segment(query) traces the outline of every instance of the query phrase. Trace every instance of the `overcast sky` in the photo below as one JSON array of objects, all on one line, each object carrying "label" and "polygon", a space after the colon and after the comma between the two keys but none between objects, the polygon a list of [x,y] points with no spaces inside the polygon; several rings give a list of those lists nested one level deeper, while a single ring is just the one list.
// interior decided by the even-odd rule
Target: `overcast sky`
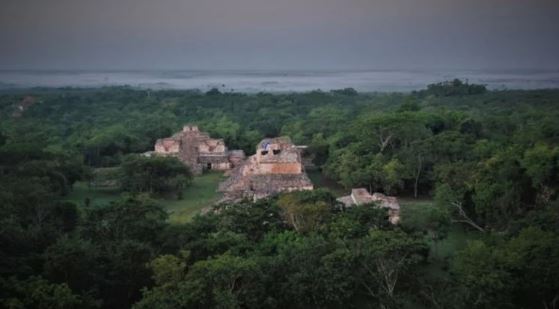
[{"label": "overcast sky", "polygon": [[520,68],[559,69],[559,0],[0,0],[0,69],[298,69],[516,69]]}]

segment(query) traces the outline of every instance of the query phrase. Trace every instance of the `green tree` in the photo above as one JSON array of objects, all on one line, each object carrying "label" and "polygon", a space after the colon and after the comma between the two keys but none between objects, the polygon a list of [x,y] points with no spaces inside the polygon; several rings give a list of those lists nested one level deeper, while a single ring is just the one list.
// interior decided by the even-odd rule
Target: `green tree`
[{"label": "green tree", "polygon": [[158,157],[148,158],[137,156],[131,156],[125,160],[121,166],[121,186],[124,191],[137,193],[142,192],[162,194],[165,193],[171,193],[178,194],[187,186],[192,182],[192,174],[189,168],[175,158],[167,157]]},{"label": "green tree", "polygon": [[404,172],[405,166],[397,159],[392,159],[383,166],[381,171],[383,176],[382,180],[383,190],[388,194],[394,193],[394,191],[403,186],[403,181],[405,170]]},{"label": "green tree", "polygon": [[1,131],[0,134],[0,147],[4,145],[6,143],[6,139],[7,139]]},{"label": "green tree", "polygon": [[158,205],[152,200],[139,197],[125,197],[114,202],[109,205],[87,209],[85,216],[82,222],[80,231],[83,236],[88,239],[118,240],[127,239],[132,239],[144,242],[153,241],[158,234],[163,230],[166,225],[167,213]]},{"label": "green tree", "polygon": [[407,286],[413,281],[413,277],[412,273],[415,265],[424,260],[427,250],[426,244],[407,235],[400,231],[393,231],[371,230],[369,234],[352,245],[350,250],[357,262],[358,268],[357,272],[361,287],[373,299],[377,301],[379,306],[383,308],[394,308],[402,304],[398,297],[398,288],[402,283],[407,281]]},{"label": "green tree", "polygon": [[297,232],[304,233],[316,231],[327,221],[331,214],[332,206],[324,201],[312,201],[310,202],[301,200],[300,194],[296,193],[288,193],[280,196],[278,200],[278,204],[284,218]]},{"label": "green tree", "polygon": [[85,297],[74,294],[70,288],[65,283],[59,284],[52,283],[39,277],[30,277],[24,280],[19,280],[14,277],[6,279],[0,279],[1,294],[0,303],[2,307],[11,309],[28,308],[48,309],[98,308],[98,304]]},{"label": "green tree", "polygon": [[452,271],[455,273],[460,284],[464,285],[466,296],[467,306],[478,308],[493,308],[498,307],[505,308],[511,306],[512,279],[510,273],[507,272],[504,265],[504,258],[500,252],[493,247],[485,244],[481,241],[472,241],[464,250],[457,255],[452,264]]},{"label": "green tree", "polygon": [[541,306],[541,308],[553,308],[559,300],[559,249],[557,245],[559,242],[559,235],[551,232],[546,232],[536,227],[530,227],[521,231],[519,235],[508,242],[503,248],[504,254],[504,263],[514,279],[514,293],[515,303],[525,307],[536,306]]},{"label": "green tree", "polygon": [[153,289],[144,291],[144,298],[133,307],[138,308],[177,308],[182,307],[203,308],[236,308],[249,307],[253,308],[263,306],[259,301],[262,291],[258,284],[261,271],[258,265],[254,260],[237,257],[226,254],[214,258],[198,262],[187,268],[183,261],[170,257],[161,257],[152,262],[155,278],[160,279],[169,275],[168,269],[173,271],[173,280],[161,283]]},{"label": "green tree", "polygon": [[522,168],[526,169],[526,174],[531,178],[533,187],[538,190],[538,199],[536,202],[540,204],[544,204],[549,203],[552,197],[556,191],[559,184],[559,180],[556,176],[557,172],[559,169],[559,148],[552,148],[544,144],[536,144],[533,148],[526,150],[521,161]]}]

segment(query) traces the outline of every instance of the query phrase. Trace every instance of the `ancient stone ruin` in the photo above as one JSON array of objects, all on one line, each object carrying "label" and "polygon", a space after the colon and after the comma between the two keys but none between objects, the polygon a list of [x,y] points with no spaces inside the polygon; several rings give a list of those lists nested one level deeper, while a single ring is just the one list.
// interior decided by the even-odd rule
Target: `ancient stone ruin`
[{"label": "ancient stone ruin", "polygon": [[223,139],[212,139],[207,133],[200,131],[197,126],[191,125],[185,125],[181,132],[176,133],[170,137],[156,140],[155,149],[151,154],[176,157],[181,161],[190,167],[194,174],[200,174],[204,170],[218,170],[222,171],[229,170],[241,163],[245,158],[245,153],[241,150],[235,150],[229,151],[224,143]]},{"label": "ancient stone ruin", "polygon": [[219,185],[219,191],[222,192],[225,201],[233,201],[245,198],[255,200],[273,195],[282,192],[286,192],[298,190],[313,190],[313,185],[304,170],[302,163],[300,149],[292,143],[288,137],[278,137],[280,138],[264,139],[258,144],[255,155],[249,157],[241,164],[231,171],[231,176]]},{"label": "ancient stone ruin", "polygon": [[381,193],[375,193],[371,195],[366,189],[362,188],[356,188],[352,190],[350,195],[341,197],[336,200],[343,203],[346,207],[350,207],[373,203],[377,203],[378,207],[389,209],[388,210],[389,221],[393,224],[399,223],[400,219],[400,206],[396,197],[391,196],[387,196]]},{"label": "ancient stone ruin", "polygon": [[32,106],[37,103],[37,101],[34,97],[30,96],[25,96],[16,106],[15,110],[12,115],[12,117],[17,118],[22,116],[24,112],[30,108]]}]

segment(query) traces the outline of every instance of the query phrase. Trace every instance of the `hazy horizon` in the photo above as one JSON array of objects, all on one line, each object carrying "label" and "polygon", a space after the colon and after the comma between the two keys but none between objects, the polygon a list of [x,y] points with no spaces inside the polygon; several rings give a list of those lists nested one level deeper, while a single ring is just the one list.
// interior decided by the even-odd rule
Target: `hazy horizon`
[{"label": "hazy horizon", "polygon": [[126,71],[112,70],[108,71],[68,70],[47,71],[26,70],[28,71],[14,70],[10,71],[0,71],[0,88],[57,87],[82,87],[129,86],[147,89],[197,89],[205,91],[215,87],[225,92],[303,92],[320,89],[325,91],[344,88],[353,88],[362,92],[409,91],[423,89],[429,84],[457,78],[475,83],[487,85],[489,89],[534,89],[559,88],[559,71],[509,70],[505,71],[469,70],[389,70],[372,71],[362,70],[354,71],[268,70],[132,70]]},{"label": "hazy horizon", "polygon": [[483,0],[461,1],[439,0],[205,0],[164,0],[155,2],[146,0],[47,0],[6,0],[0,11],[0,70],[114,70],[118,71],[135,70],[284,70],[288,71],[347,70],[559,70],[559,0]]}]

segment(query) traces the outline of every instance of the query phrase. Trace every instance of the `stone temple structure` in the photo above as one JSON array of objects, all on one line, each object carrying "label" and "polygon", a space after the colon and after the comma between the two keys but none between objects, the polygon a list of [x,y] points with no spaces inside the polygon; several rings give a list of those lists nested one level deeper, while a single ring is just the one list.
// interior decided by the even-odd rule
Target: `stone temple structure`
[{"label": "stone temple structure", "polygon": [[217,170],[224,171],[229,170],[241,163],[245,158],[245,153],[241,150],[235,150],[229,151],[224,143],[223,139],[212,139],[207,133],[199,131],[198,127],[193,125],[185,125],[181,132],[176,133],[172,136],[167,138],[157,139],[155,146],[155,150],[151,154],[166,156],[174,156],[184,163],[189,166],[194,174],[200,174],[204,170]]},{"label": "stone temple structure", "polygon": [[245,198],[255,200],[279,193],[298,190],[313,190],[313,185],[304,170],[302,163],[300,149],[292,143],[288,137],[278,137],[280,138],[264,139],[258,144],[255,155],[249,157],[241,164],[231,171],[230,177],[219,185],[219,191],[223,193],[223,200],[228,201],[239,200]]},{"label": "stone temple structure", "polygon": [[388,209],[389,221],[393,224],[398,224],[400,220],[400,206],[396,197],[391,196],[387,196],[381,193],[375,193],[371,195],[366,189],[362,188],[357,188],[352,190],[350,195],[338,198],[337,200],[345,205],[345,207],[352,207],[356,205],[361,205],[373,203],[377,202],[379,207]]},{"label": "stone temple structure", "polygon": [[12,115],[12,117],[17,118],[22,116],[24,112],[30,108],[32,106],[37,103],[37,101],[35,97],[27,95],[15,106],[15,109]]}]

